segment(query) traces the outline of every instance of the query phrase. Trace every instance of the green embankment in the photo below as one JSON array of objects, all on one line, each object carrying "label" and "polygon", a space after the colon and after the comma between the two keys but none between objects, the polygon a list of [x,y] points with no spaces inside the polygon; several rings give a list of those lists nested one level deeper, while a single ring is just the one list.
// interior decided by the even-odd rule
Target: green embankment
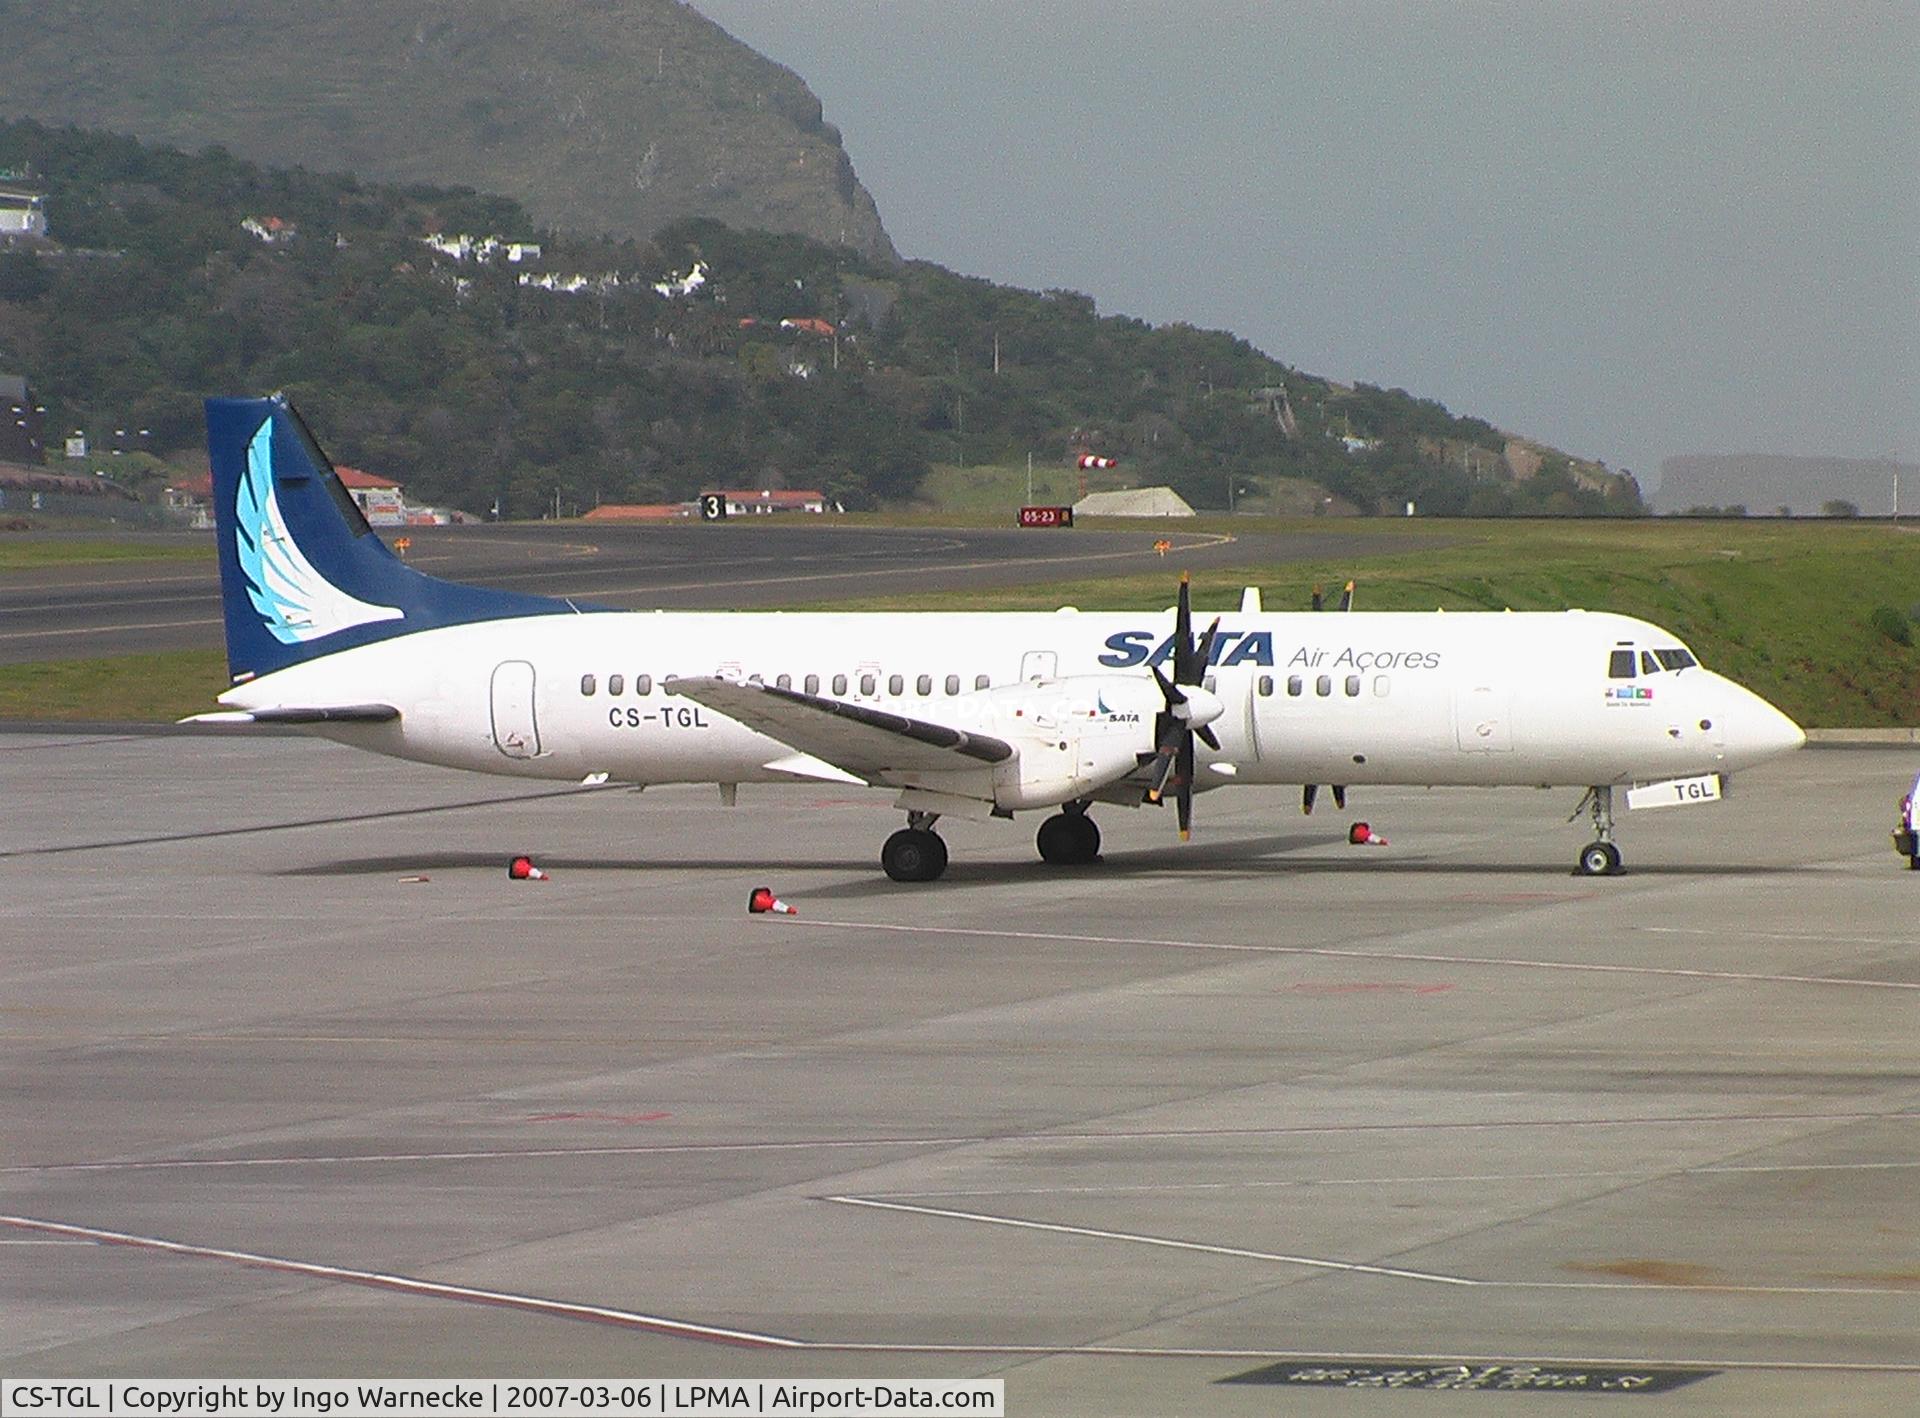
[{"label": "green embankment", "polygon": [[[1195,603],[1202,611],[1232,608],[1245,584],[1260,585],[1268,609],[1304,608],[1316,582],[1335,595],[1347,577],[1358,579],[1357,603],[1362,609],[1535,610],[1577,606],[1645,617],[1681,635],[1709,665],[1751,686],[1809,727],[1920,725],[1920,647],[1900,644],[1872,621],[1878,607],[1920,623],[1920,534],[1871,524],[1752,521],[1394,521],[1260,523],[1261,528],[1403,537],[1406,550],[1349,560],[1232,567],[1195,575]],[[226,681],[221,653],[200,651],[0,667],[0,719],[168,720],[209,708]],[[1170,604],[1181,563],[1148,554],[1127,575],[967,594],[972,609],[1158,609]],[[953,595],[929,594],[841,603],[837,609],[951,609]]]},{"label": "green embankment", "polygon": [[[1305,608],[1316,583],[1335,593],[1348,577],[1358,578],[1357,606],[1372,610],[1551,610],[1575,606],[1651,619],[1685,639],[1707,664],[1756,689],[1808,727],[1920,724],[1920,648],[1898,644],[1868,621],[1884,605],[1920,623],[1920,536],[1877,524],[1754,521],[1356,521],[1266,524],[1296,530],[1405,535],[1407,551],[1350,560],[1232,567],[1195,574],[1195,606],[1230,610],[1244,585],[1261,586],[1267,609]],[[972,594],[967,603],[977,609],[1158,608],[1170,605],[1179,559],[1148,558],[1141,573]],[[864,609],[936,609],[951,601],[933,594],[861,601]]]},{"label": "green embankment", "polygon": [[57,566],[148,561],[199,561],[212,563],[214,549],[210,538],[166,544],[104,539],[20,538],[0,537],[0,572]]},{"label": "green embankment", "polygon": [[213,698],[228,685],[224,650],[192,650],[99,658],[50,661],[0,666],[0,719],[126,722],[167,722],[217,708]]}]

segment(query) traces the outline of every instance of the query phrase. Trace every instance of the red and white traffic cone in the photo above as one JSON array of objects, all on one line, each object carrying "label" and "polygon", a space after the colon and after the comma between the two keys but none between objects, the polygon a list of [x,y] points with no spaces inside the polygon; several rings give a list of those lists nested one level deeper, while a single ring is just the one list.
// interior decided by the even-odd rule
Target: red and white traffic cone
[{"label": "red and white traffic cone", "polygon": [[756,887],[749,894],[748,909],[750,914],[775,913],[779,914],[798,915],[797,910],[780,899],[768,887]]},{"label": "red and white traffic cone", "polygon": [[507,869],[508,877],[513,880],[547,881],[551,879],[547,873],[535,865],[529,857],[522,855],[511,859]]},{"label": "red and white traffic cone", "polygon": [[1374,832],[1368,823],[1363,821],[1352,824],[1349,833],[1349,841],[1350,845],[1387,846],[1388,842],[1386,838]]}]

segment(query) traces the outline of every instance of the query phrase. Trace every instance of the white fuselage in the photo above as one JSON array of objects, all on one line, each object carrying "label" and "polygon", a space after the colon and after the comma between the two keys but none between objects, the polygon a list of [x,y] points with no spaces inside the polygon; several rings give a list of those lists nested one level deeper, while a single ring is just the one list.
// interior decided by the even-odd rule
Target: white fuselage
[{"label": "white fuselage", "polygon": [[[1053,715],[1081,716],[1080,732],[1104,732],[1131,712],[1150,720],[1159,698],[1146,662],[1174,630],[1172,613],[601,613],[525,617],[423,631],[322,657],[231,688],[221,701],[236,710],[305,703],[388,703],[401,711],[395,723],[324,726],[320,731],[345,743],[432,764],[526,777],[575,780],[597,773],[627,783],[794,781],[793,748],[668,690],[676,676],[748,679],[1003,737],[1044,735]],[[1669,632],[1626,616],[1574,613],[1225,613],[1207,681],[1225,708],[1213,727],[1220,749],[1200,748],[1197,788],[1243,783],[1593,786],[1732,772],[1802,743],[1800,730],[1758,696],[1695,664]],[[1631,651],[1632,676],[1619,675],[1621,651]]]}]

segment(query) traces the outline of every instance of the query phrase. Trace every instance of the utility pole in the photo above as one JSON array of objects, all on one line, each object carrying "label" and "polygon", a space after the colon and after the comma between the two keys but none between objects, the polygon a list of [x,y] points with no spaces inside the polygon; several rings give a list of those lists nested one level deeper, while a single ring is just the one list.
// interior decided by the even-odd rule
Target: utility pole
[{"label": "utility pole", "polygon": [[[1026,505],[1032,506],[1033,502],[1033,456],[1030,450],[1027,454],[1027,476]],[[1896,476],[1896,509],[1897,507],[1897,474]]]}]

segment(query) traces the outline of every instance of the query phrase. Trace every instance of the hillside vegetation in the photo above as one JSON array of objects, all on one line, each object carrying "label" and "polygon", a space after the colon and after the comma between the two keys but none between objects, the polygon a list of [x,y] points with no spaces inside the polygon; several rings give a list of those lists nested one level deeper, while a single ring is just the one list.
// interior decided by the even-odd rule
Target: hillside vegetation
[{"label": "hillside vegetation", "polygon": [[[400,478],[417,499],[518,516],[618,502],[681,500],[712,486],[818,486],[851,509],[912,500],[931,463],[1064,465],[1081,449],[1119,458],[1129,483],[1170,483],[1199,507],[1221,507],[1284,480],[1310,483],[1347,508],[1396,510],[1407,499],[1429,514],[1637,511],[1633,483],[1584,473],[1555,455],[1523,483],[1490,472],[1507,438],[1487,424],[1394,389],[1343,388],[1288,367],[1226,333],[1101,315],[1084,294],[1002,287],[923,263],[873,263],[843,247],[692,221],[640,244],[543,233],[516,202],[463,189],[380,186],[345,176],[262,169],[215,149],[198,155],[24,122],[0,126],[0,164],[32,167],[45,187],[55,251],[0,256],[0,348],[50,406],[53,427],[151,429],[153,448],[196,460],[203,395],[288,389],[339,460]],[[537,262],[455,260],[422,243],[432,231],[542,242]],[[655,291],[699,262],[703,281],[682,295]],[[274,220],[273,243],[243,228]]]},{"label": "hillside vegetation", "polygon": [[740,227],[796,232],[885,260],[894,254],[875,207],[807,84],[676,0],[200,0],[39,0],[1,7],[7,41],[0,48],[0,113],[125,133],[194,150],[214,143],[262,163],[354,172],[372,180],[472,185],[520,200],[542,226],[643,239],[677,221],[706,216]]}]

